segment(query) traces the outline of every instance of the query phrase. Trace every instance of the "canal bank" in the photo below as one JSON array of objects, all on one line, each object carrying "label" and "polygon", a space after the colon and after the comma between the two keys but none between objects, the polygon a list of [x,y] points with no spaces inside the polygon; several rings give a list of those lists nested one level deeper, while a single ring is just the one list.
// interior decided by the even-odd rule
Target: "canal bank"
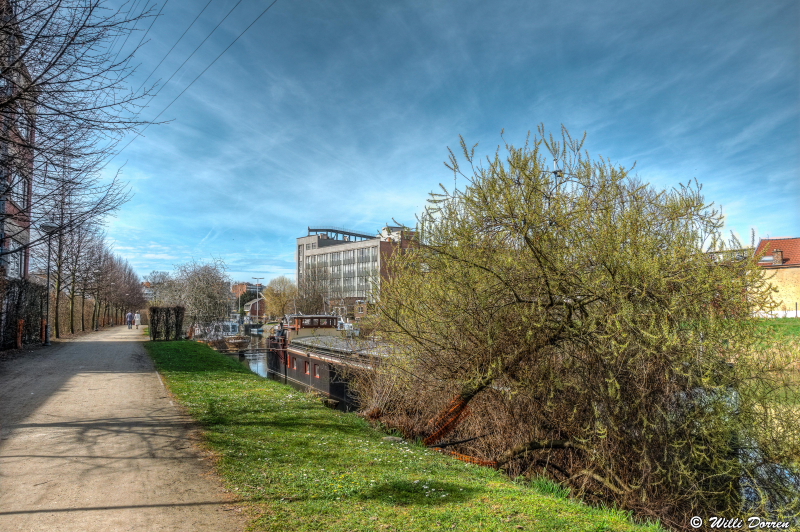
[{"label": "canal bank", "polygon": [[563,496],[563,490],[544,481],[531,484],[515,483],[497,471],[460,462],[415,444],[385,440],[387,435],[374,429],[360,417],[328,409],[315,397],[258,376],[246,369],[238,360],[216,352],[201,343],[185,342],[150,342],[147,347],[172,392],[186,406],[190,414],[203,425],[207,443],[220,457],[218,468],[229,487],[241,496],[254,518],[252,530],[312,531],[369,531],[496,530],[655,531],[659,528],[634,524],[626,513],[592,508]]}]

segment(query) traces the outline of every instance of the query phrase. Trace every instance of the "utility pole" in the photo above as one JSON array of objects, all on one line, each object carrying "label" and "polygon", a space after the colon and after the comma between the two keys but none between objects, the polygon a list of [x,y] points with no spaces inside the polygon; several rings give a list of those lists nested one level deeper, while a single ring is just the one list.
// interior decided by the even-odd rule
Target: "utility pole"
[{"label": "utility pole", "polygon": [[260,308],[259,304],[260,292],[259,286],[260,288],[260,280],[264,280],[264,277],[253,277],[253,279],[257,281],[256,285],[257,289],[256,294],[256,299],[257,317],[260,323]]}]

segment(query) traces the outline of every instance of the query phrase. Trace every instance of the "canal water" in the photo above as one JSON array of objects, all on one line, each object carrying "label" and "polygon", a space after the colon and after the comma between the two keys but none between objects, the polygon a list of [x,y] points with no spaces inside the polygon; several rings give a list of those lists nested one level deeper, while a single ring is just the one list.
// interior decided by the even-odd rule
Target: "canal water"
[{"label": "canal water", "polygon": [[[295,390],[306,392],[313,390],[325,394],[325,393],[308,386],[307,383],[297,382],[292,379],[287,379],[284,374],[270,369],[270,365],[268,359],[269,355],[263,351],[259,353],[226,353],[230,358],[238,361],[252,372],[264,378],[277,381],[292,386]],[[250,344],[243,351],[259,350],[264,350],[267,346],[267,337],[252,335]],[[354,398],[351,400],[341,400],[341,398],[336,398],[337,404],[335,409],[347,412],[357,410],[357,405]],[[350,399],[350,394],[346,392],[344,395]],[[272,365],[274,369],[278,365],[274,363]],[[347,381],[338,381],[344,383],[346,387]]]}]

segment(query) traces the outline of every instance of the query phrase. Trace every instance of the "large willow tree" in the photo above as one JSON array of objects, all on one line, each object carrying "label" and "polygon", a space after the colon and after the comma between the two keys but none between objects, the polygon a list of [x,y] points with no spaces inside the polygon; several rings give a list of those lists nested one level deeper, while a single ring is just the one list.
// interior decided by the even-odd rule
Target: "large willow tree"
[{"label": "large willow tree", "polygon": [[771,349],[752,313],[772,306],[770,290],[747,250],[721,238],[722,214],[705,201],[697,184],[659,191],[602,158],[592,159],[565,130],[559,140],[539,129],[539,136],[480,161],[462,140],[463,158],[451,153],[449,166],[462,186],[433,195],[419,221],[417,247],[391,258],[390,278],[381,288],[377,329],[396,346],[398,354],[360,387],[367,412],[425,441],[520,474],[548,474],[590,499],[610,501],[681,529],[692,515],[741,515],[744,507],[772,515],[797,513],[797,488],[792,476],[798,465],[798,400],[792,379],[790,349]]}]

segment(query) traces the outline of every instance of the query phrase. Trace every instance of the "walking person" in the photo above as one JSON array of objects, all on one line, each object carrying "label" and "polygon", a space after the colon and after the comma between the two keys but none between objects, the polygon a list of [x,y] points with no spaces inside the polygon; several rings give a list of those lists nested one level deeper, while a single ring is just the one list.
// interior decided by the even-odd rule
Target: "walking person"
[{"label": "walking person", "polygon": [[141,316],[139,312],[137,311],[134,316],[134,321],[136,329],[138,330],[141,323]]},{"label": "walking person", "polygon": [[132,326],[134,317],[133,313],[129,311],[126,315],[126,320],[128,327],[128,329],[132,329]]}]

